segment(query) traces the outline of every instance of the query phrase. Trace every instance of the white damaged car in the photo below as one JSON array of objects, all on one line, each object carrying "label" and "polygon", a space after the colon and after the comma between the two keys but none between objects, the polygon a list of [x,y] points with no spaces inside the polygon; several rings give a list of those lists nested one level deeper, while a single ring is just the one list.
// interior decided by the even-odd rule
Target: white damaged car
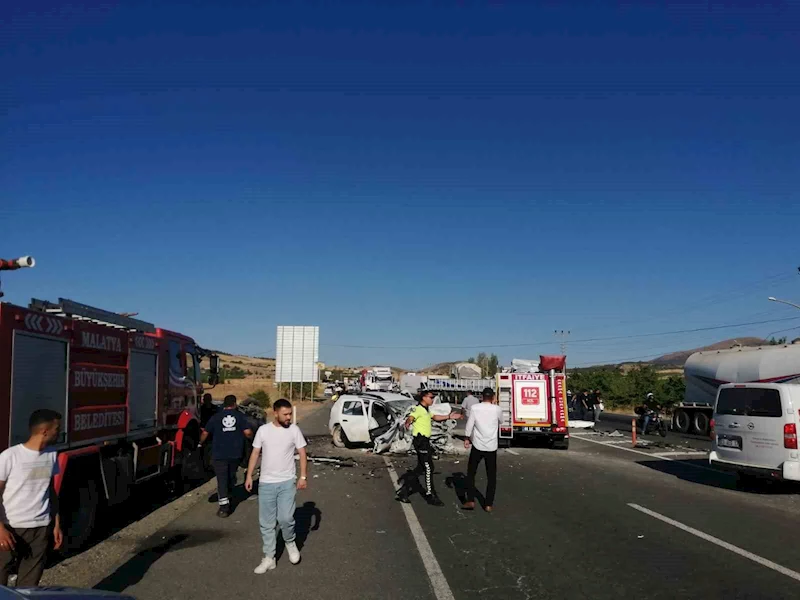
[{"label": "white damaged car", "polygon": [[387,431],[397,419],[402,417],[406,410],[416,402],[411,395],[387,392],[371,392],[358,394],[345,394],[339,397],[331,409],[329,421],[329,428],[334,446],[341,448],[371,443],[374,439]]}]

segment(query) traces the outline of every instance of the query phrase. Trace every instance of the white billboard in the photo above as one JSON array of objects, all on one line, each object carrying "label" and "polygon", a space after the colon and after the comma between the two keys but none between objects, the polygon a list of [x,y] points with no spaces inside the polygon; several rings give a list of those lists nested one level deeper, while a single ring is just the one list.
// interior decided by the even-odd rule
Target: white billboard
[{"label": "white billboard", "polygon": [[319,326],[278,326],[276,344],[276,383],[291,382],[319,382],[318,366],[319,354]]}]

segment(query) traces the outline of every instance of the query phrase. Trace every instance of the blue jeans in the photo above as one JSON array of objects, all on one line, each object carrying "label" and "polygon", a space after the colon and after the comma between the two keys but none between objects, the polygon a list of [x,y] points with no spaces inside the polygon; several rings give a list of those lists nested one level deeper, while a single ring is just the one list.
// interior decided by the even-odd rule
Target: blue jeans
[{"label": "blue jeans", "polygon": [[651,416],[650,415],[646,415],[643,419],[642,431],[642,435],[644,435],[647,433],[647,429],[649,424],[651,420]]},{"label": "blue jeans", "polygon": [[294,516],[296,505],[295,499],[296,489],[296,481],[292,479],[281,483],[259,483],[258,491],[259,513],[259,521],[263,544],[263,553],[265,557],[275,557],[277,535],[276,530],[276,521],[282,532],[284,543],[295,542],[295,521]]}]

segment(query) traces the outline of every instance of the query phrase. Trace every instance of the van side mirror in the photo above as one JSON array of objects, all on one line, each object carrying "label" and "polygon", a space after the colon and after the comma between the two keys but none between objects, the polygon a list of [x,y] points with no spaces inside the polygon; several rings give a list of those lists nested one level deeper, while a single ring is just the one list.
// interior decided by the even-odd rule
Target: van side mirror
[{"label": "van side mirror", "polygon": [[220,376],[219,367],[219,356],[215,354],[209,354],[209,366],[208,383],[213,386],[218,385]]}]

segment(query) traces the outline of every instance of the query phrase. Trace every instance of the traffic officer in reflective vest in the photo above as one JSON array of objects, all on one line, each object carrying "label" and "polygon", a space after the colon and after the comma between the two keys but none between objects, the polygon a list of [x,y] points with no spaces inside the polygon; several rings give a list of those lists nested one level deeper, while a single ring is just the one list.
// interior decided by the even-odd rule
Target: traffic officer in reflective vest
[{"label": "traffic officer in reflective vest", "polygon": [[412,444],[418,459],[418,464],[415,470],[406,474],[402,487],[397,491],[397,500],[408,503],[412,488],[419,487],[419,476],[424,475],[424,496],[427,502],[434,506],[444,506],[443,502],[439,499],[435,491],[433,480],[434,469],[433,462],[433,449],[431,443],[432,421],[444,421],[450,418],[459,418],[461,414],[453,413],[446,415],[431,415],[428,408],[434,403],[434,393],[430,391],[421,391],[419,404],[411,412],[406,421],[406,428],[410,427],[413,438]]}]

